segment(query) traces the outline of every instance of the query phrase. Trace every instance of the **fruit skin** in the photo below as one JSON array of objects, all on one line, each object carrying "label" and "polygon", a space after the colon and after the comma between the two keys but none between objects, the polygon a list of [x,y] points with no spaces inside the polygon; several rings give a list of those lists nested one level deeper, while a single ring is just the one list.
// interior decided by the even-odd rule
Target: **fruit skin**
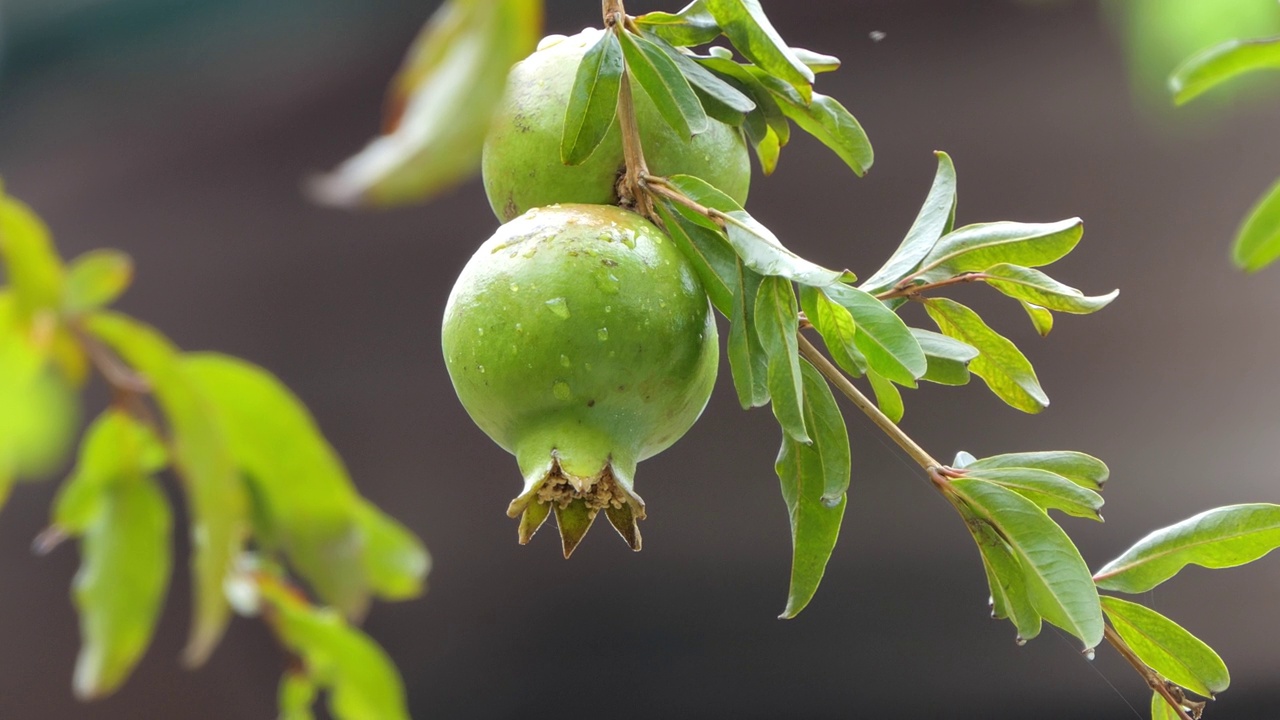
[{"label": "fruit skin", "polygon": [[[485,140],[482,163],[484,184],[490,203],[499,219],[506,223],[532,208],[558,203],[616,204],[615,181],[624,166],[621,133],[617,119],[594,154],[579,166],[565,166],[561,161],[561,141],[568,102],[583,55],[599,39],[603,31],[589,28],[576,36],[558,39],[554,36],[544,39],[538,51],[511,68],[506,94]],[[643,150],[650,173],[657,175],[689,174],[704,179],[741,203],[746,203],[751,169],[747,146],[739,130],[712,119],[707,130],[691,139],[682,137],[666,124],[643,89],[633,83],[632,88]]]},{"label": "fruit skin", "polygon": [[[545,485],[551,480],[573,488],[574,496],[559,494],[558,520],[565,533],[564,504],[592,495],[597,483],[616,483],[615,503],[576,508],[580,515],[605,509],[616,526],[635,522],[613,517],[624,503],[637,520],[644,517],[643,501],[632,492],[635,464],[668,448],[692,426],[707,403],[718,368],[718,337],[709,302],[696,273],[672,241],[642,217],[614,206],[565,205],[534,209],[507,224],[477,250],[457,280],[445,309],[442,343],[447,368],[461,402],[477,425],[503,448],[515,454],[527,484],[508,512],[514,517],[534,505],[557,504]],[[534,506],[534,526],[520,532],[525,542],[548,511]],[[636,548],[640,540],[618,527]]]}]

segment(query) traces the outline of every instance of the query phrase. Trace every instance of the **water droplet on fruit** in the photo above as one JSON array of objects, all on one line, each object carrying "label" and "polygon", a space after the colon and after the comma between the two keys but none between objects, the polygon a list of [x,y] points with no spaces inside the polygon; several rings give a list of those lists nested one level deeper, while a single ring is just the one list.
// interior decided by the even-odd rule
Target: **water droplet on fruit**
[{"label": "water droplet on fruit", "polygon": [[571,366],[571,361],[567,355],[562,354],[560,357],[560,364],[566,368]]},{"label": "water droplet on fruit", "polygon": [[611,313],[612,307],[611,305],[606,305],[605,308],[605,312],[607,313]]},{"label": "water droplet on fruit", "polygon": [[509,285],[511,292],[518,292],[520,288],[518,284],[514,283],[513,283]]},{"label": "water droplet on fruit", "polygon": [[598,289],[602,292],[608,294],[618,294],[620,287],[620,281],[613,273],[600,273],[595,276]]},{"label": "water droplet on fruit", "polygon": [[485,335],[484,334],[484,328],[482,327],[478,327],[477,330],[477,334],[481,336]]},{"label": "water droplet on fruit", "polygon": [[568,319],[571,315],[565,298],[553,298],[545,303],[550,310],[559,317],[563,319]]},{"label": "water droplet on fruit", "polygon": [[558,400],[565,401],[569,400],[571,397],[571,388],[565,381],[556,381],[553,385],[553,394]]},{"label": "water droplet on fruit", "polygon": [[622,233],[621,242],[630,249],[635,249],[636,245],[636,234],[634,230],[627,228]]},{"label": "water droplet on fruit", "polygon": [[524,332],[523,327],[521,323],[516,323],[514,327],[515,327],[515,329],[518,334],[522,334]]},{"label": "water droplet on fruit", "polygon": [[479,372],[479,373],[483,374],[487,371],[485,371],[485,367],[482,365],[478,365],[477,368]]},{"label": "water droplet on fruit", "polygon": [[598,339],[602,342],[607,341],[608,337],[608,328],[600,328],[597,332]]}]

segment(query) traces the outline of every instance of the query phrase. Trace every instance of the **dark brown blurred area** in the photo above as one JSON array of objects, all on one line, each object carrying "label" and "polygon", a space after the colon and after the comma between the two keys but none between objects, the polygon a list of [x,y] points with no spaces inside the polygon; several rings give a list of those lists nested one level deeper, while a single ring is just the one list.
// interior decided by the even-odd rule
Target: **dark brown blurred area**
[{"label": "dark brown blurred area", "polygon": [[[641,465],[637,482],[649,505],[644,552],[634,555],[608,529],[597,529],[567,563],[551,535],[522,548],[503,509],[520,484],[514,461],[473,426],[454,397],[439,352],[439,319],[455,274],[496,224],[476,181],[424,207],[385,212],[343,213],[308,204],[301,181],[357,150],[378,128],[382,89],[434,1],[352,0],[157,3],[136,18],[106,2],[74,2],[37,24],[34,0],[4,6],[26,37],[12,32],[0,82],[0,167],[7,189],[46,217],[65,256],[108,245],[132,254],[138,279],[120,307],[158,326],[186,349],[219,349],[267,366],[305,399],[365,493],[424,537],[436,561],[426,598],[375,608],[366,626],[402,669],[416,718],[1146,718],[1148,694],[1136,675],[1106,648],[1092,664],[1054,630],[1019,649],[1011,626],[988,620],[982,564],[959,519],[870,424],[851,414],[855,477],[843,535],[816,600],[796,621],[779,622],[789,570],[789,529],[772,468],[779,434],[767,410],[740,411],[726,371],[700,423],[670,451]],[[777,174],[754,183],[751,209],[797,251],[867,277],[899,242],[932,181],[934,148],[950,151],[960,172],[960,221],[1086,219],[1086,241],[1053,274],[1093,294],[1122,288],[1114,306],[1091,318],[1062,317],[1049,339],[1037,338],[1017,305],[975,287],[957,293],[1027,350],[1054,405],[1034,419],[1003,406],[977,381],[962,390],[930,386],[908,395],[905,428],[936,455],[1075,448],[1101,456],[1112,466],[1105,525],[1063,520],[1094,568],[1152,529],[1215,505],[1280,500],[1280,390],[1274,368],[1280,348],[1280,269],[1246,277],[1228,266],[1227,244],[1245,210],[1280,171],[1280,101],[1174,113],[1135,102],[1118,45],[1092,3],[803,0],[765,3],[791,42],[842,57],[845,68],[818,83],[857,114],[876,145],[876,168],[858,180],[819,144],[802,137],[785,150]],[[207,667],[191,673],[177,663],[189,612],[186,570],[177,572],[157,641],[124,690],[103,702],[78,704],[69,691],[78,633],[68,590],[78,560],[73,545],[39,560],[27,548],[46,520],[56,482],[21,486],[0,517],[0,719],[272,718],[282,657],[258,623],[239,619]],[[1233,688],[1211,707],[1207,718],[1280,718],[1280,558],[1239,571],[1190,570],[1143,599],[1213,644],[1233,670]],[[597,23],[597,3],[551,1],[548,33]],[[677,4],[630,2],[633,13]]]}]

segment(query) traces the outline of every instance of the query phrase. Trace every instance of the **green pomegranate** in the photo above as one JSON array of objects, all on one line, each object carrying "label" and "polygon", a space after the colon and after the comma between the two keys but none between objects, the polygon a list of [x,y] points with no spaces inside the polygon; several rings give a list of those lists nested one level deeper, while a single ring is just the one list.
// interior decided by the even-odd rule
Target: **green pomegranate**
[{"label": "green pomegranate", "polygon": [[[501,221],[508,222],[532,208],[558,203],[616,204],[616,181],[624,167],[620,128],[617,120],[593,155],[580,165],[568,166],[561,163],[561,144],[566,110],[578,67],[586,51],[599,39],[603,30],[589,29],[573,37],[551,36],[543,40],[537,51],[511,69],[506,94],[485,141],[482,166],[485,189],[493,209]],[[707,181],[741,203],[745,202],[750,178],[749,154],[740,130],[711,119],[708,129],[692,138],[684,137],[668,126],[642,88],[633,84],[636,115],[647,166],[656,175],[691,174]]]},{"label": "green pomegranate", "polygon": [[447,367],[460,400],[478,426],[502,447],[515,455],[526,485],[507,510],[511,517],[521,516],[520,541],[525,544],[554,509],[567,558],[602,510],[635,551],[641,549],[637,521],[645,517],[644,501],[633,490],[635,464],[668,448],[694,424],[709,398],[718,367],[717,333],[709,302],[693,268],[670,240],[644,218],[614,206],[566,205],[534,209],[500,228],[471,258],[454,287],[445,309],[442,342]]}]

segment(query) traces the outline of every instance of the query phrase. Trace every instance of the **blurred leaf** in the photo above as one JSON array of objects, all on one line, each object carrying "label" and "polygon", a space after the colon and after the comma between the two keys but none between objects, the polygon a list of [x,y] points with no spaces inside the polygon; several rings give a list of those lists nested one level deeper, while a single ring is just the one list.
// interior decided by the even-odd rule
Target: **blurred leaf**
[{"label": "blurred leaf", "polygon": [[862,375],[867,369],[866,361],[856,344],[857,327],[849,310],[828,298],[822,290],[808,286],[800,286],[800,301],[807,318],[822,337],[830,355],[839,367],[854,377]]},{"label": "blurred leaf", "polygon": [[1019,300],[1020,304],[1026,312],[1032,323],[1036,331],[1041,337],[1045,337],[1052,331],[1054,324],[1054,318],[1051,312],[1045,308],[1028,302],[1024,300]]},{"label": "blurred leaf", "polygon": [[127,254],[113,250],[94,250],[77,257],[68,268],[63,306],[64,311],[70,314],[77,314],[107,306],[116,300],[130,285],[133,275],[133,262]]},{"label": "blurred leaf", "polygon": [[78,420],[78,399],[60,373],[56,372],[30,340],[30,333],[22,329],[16,318],[15,298],[7,292],[0,292],[0,508],[7,497],[10,486],[15,480],[39,478],[54,470],[69,450]]},{"label": "blurred leaf", "polygon": [[965,306],[946,298],[929,298],[924,302],[926,310],[943,334],[961,341],[979,350],[981,354],[969,364],[970,371],[982,378],[995,394],[1014,408],[1030,413],[1038,413],[1048,406],[1049,400],[1040,386],[1031,364],[1012,342],[989,328],[975,312]]},{"label": "blurred leaf", "polygon": [[1215,508],[1150,534],[1105,566],[1094,576],[1099,588],[1132,594],[1147,592],[1175,575],[1189,563],[1212,569],[1235,567],[1257,560],[1280,546],[1280,506],[1268,504],[1248,504]]},{"label": "blurred leaf", "polygon": [[788,436],[807,445],[811,440],[806,430],[800,358],[798,354],[798,311],[794,291],[790,282],[780,277],[765,277],[760,284],[755,304],[755,321],[761,343],[768,357],[768,384],[774,415]]},{"label": "blurred leaf", "polygon": [[363,534],[362,557],[369,587],[381,598],[394,601],[411,599],[420,596],[424,590],[424,581],[430,570],[431,559],[420,539],[397,521],[367,502],[360,502],[356,507],[356,520]]},{"label": "blurred leaf", "polygon": [[409,720],[403,683],[394,665],[384,651],[369,637],[347,624],[339,614],[330,610],[312,607],[271,580],[264,579],[259,585],[262,597],[269,605],[273,624],[282,642],[302,659],[308,674],[315,684],[328,691],[328,707],[335,720]]},{"label": "blurred leaf", "polygon": [[974,470],[1005,468],[1030,468],[1044,470],[1061,476],[1085,488],[1099,492],[1109,477],[1109,469],[1102,461],[1083,453],[1072,451],[1043,451],[1041,452],[1015,453],[992,456],[973,461],[969,467]]},{"label": "blurred leaf", "polygon": [[1230,681],[1228,669],[1219,656],[1207,645],[1177,624],[1160,614],[1141,605],[1112,597],[1102,596],[1100,602],[1116,631],[1142,661],[1165,678],[1202,696],[1211,698],[1229,688]]},{"label": "blurred leaf", "polygon": [[957,203],[956,187],[957,183],[954,165],[949,155],[941,151],[935,152],[938,162],[938,168],[931,188],[915,220],[902,242],[887,262],[860,287],[874,295],[889,290],[916,269],[954,222]]},{"label": "blurred leaf", "polygon": [[607,31],[585,54],[579,66],[568,104],[561,146],[561,161],[567,165],[577,165],[587,160],[602,143],[616,116],[618,100],[625,65],[622,50],[617,35]]},{"label": "blurred leaf", "polygon": [[770,400],[768,380],[769,357],[761,343],[756,323],[756,303],[762,278],[756,273],[748,269],[739,261],[737,265],[738,278],[736,282],[727,348],[734,384],[741,406],[745,409],[762,406]]},{"label": "blurred leaf", "polygon": [[683,138],[689,138],[706,130],[708,119],[701,102],[676,62],[651,41],[622,30],[618,35],[627,70],[653,102],[658,112],[672,129]]},{"label": "blurred leaf", "polygon": [[1253,208],[1240,229],[1233,248],[1233,260],[1241,268],[1251,272],[1259,270],[1280,258],[1280,182],[1279,180]]},{"label": "blurred leaf", "polygon": [[[823,463],[822,448],[817,444],[810,446],[784,435],[782,446],[776,465],[784,500],[787,506],[793,538],[793,562],[787,605],[780,617],[784,619],[794,618],[810,601],[816,592],[838,537],[847,499],[843,496],[831,507],[823,502],[827,473]],[[816,381],[825,384],[825,380],[805,362],[806,386]]]},{"label": "blurred leaf", "polygon": [[713,16],[707,11],[704,0],[695,0],[676,13],[656,12],[647,13],[636,18],[637,24],[643,29],[656,35],[672,45],[681,46],[692,46],[701,45],[715,40],[722,33]]},{"label": "blurred leaf", "polygon": [[837,57],[811,51],[803,48],[794,47],[790,50],[799,60],[815,74],[835,71],[841,66],[841,62]]},{"label": "blurred leaf", "polygon": [[796,89],[807,102],[812,92],[813,73],[786,44],[771,24],[758,0],[706,0],[706,7],[724,33],[742,55],[769,74],[786,82]]},{"label": "blurred leaf", "polygon": [[60,305],[65,279],[64,270],[47,228],[35,213],[25,204],[4,194],[0,186],[0,265],[4,270],[13,299],[16,323],[28,325],[37,313],[47,310],[56,310]]},{"label": "blurred leaf", "polygon": [[249,531],[248,504],[244,486],[237,474],[229,442],[215,416],[215,406],[186,371],[176,348],[155,329],[117,313],[99,312],[86,317],[86,329],[104,341],[150,382],[156,399],[167,420],[172,436],[173,463],[182,480],[191,519],[192,570],[194,584],[193,625],[184,657],[188,665],[201,665],[218,643],[229,620],[230,610],[222,588]]},{"label": "blurred leaf", "polygon": [[734,297],[738,286],[738,257],[723,234],[709,229],[690,220],[667,201],[656,203],[656,208],[667,234],[692,264],[714,306],[726,317],[732,317]]},{"label": "blurred leaf", "polygon": [[979,518],[991,526],[1005,539],[1023,570],[1029,597],[1035,610],[1045,619],[1081,639],[1086,650],[1096,647],[1103,638],[1104,626],[1098,595],[1082,558],[1071,540],[1045,512],[1021,495],[981,480],[962,478],[951,481],[950,486],[969,506]]},{"label": "blurred leaf", "polygon": [[876,372],[869,370],[867,376],[875,395],[880,410],[895,424],[900,423],[905,413],[905,407],[900,393],[893,383]]},{"label": "blurred leaf", "polygon": [[342,206],[367,205],[387,206],[425,200],[466,179],[478,170],[482,146],[494,111],[503,95],[510,66],[533,51],[541,30],[542,0],[448,0],[433,16],[415,42],[389,91],[386,134],[372,141],[365,149],[313,184],[313,197],[326,204]]},{"label": "blurred leaf", "polygon": [[1175,70],[1169,79],[1169,88],[1173,95],[1175,103],[1180,105],[1221,84],[1247,72],[1268,69],[1280,69],[1280,37],[1256,40],[1230,40],[1207,49],[1191,57]]},{"label": "blurred leaf", "polygon": [[958,229],[941,238],[922,263],[918,276],[929,283],[969,272],[980,272],[1001,263],[1009,263],[1029,267],[1037,267],[1053,263],[1068,254],[1078,243],[1083,233],[1083,224],[1078,218],[1055,223],[1035,224],[1000,222],[969,225]]},{"label": "blurred leaf", "polygon": [[997,619],[1008,619],[1016,628],[1018,645],[1038,637],[1042,628],[1042,618],[1032,605],[1027,589],[1025,574],[1014,552],[995,528],[961,504],[960,509],[980,551],[986,573],[991,594],[992,618]]},{"label": "blurred leaf", "polygon": [[122,410],[109,408],[85,432],[75,470],[60,489],[53,509],[53,523],[68,534],[83,534],[102,510],[107,491],[114,485],[159,473],[168,465],[168,451],[153,431]]},{"label": "blurred leaf", "polygon": [[[336,607],[352,618],[361,616],[368,605],[371,572],[367,565],[369,540],[359,519],[361,513],[377,513],[364,505],[336,451],[330,446],[303,403],[269,372],[243,360],[211,353],[187,354],[182,367],[214,404],[236,461],[255,488],[254,496],[262,501],[291,565],[325,603]],[[420,588],[422,575],[413,575],[393,583]],[[425,551],[417,547],[422,558],[415,569],[425,571]]]},{"label": "blurred leaf", "polygon": [[927,369],[922,378],[927,381],[945,385],[958,386],[966,385],[970,381],[969,363],[979,355],[978,350],[965,343],[935,332],[917,328],[910,328],[925,355],[927,362]]},{"label": "blurred leaf", "polygon": [[1002,263],[988,268],[982,272],[988,284],[1007,296],[1037,305],[1048,310],[1077,314],[1089,314],[1102,309],[1119,295],[1118,289],[1102,296],[1086,297],[1078,290],[1060,283],[1040,271],[1024,267]]},{"label": "blurred leaf", "polygon": [[287,671],[282,677],[278,693],[279,716],[277,720],[314,720],[312,709],[317,697],[317,689],[311,679],[304,674],[299,672]]},{"label": "blurred leaf", "polygon": [[1045,510],[1056,509],[1073,516],[1101,521],[1100,510],[1104,503],[1103,498],[1095,492],[1072,482],[1066,478],[1046,470],[1029,468],[985,468],[975,465],[968,466],[966,477],[983,480],[1016,492]]},{"label": "blurred leaf", "polygon": [[829,298],[849,311],[858,329],[853,341],[866,359],[870,369],[901,385],[915,388],[917,379],[927,372],[928,362],[919,343],[900,317],[879,300],[863,291],[843,284],[835,284],[823,289]]},{"label": "blurred leaf", "polygon": [[815,449],[822,467],[823,489],[821,500],[824,505],[831,507],[842,501],[849,488],[851,477],[851,456],[849,436],[843,416],[827,381],[808,361],[802,361],[802,372],[806,426],[812,439],[811,448]]}]

